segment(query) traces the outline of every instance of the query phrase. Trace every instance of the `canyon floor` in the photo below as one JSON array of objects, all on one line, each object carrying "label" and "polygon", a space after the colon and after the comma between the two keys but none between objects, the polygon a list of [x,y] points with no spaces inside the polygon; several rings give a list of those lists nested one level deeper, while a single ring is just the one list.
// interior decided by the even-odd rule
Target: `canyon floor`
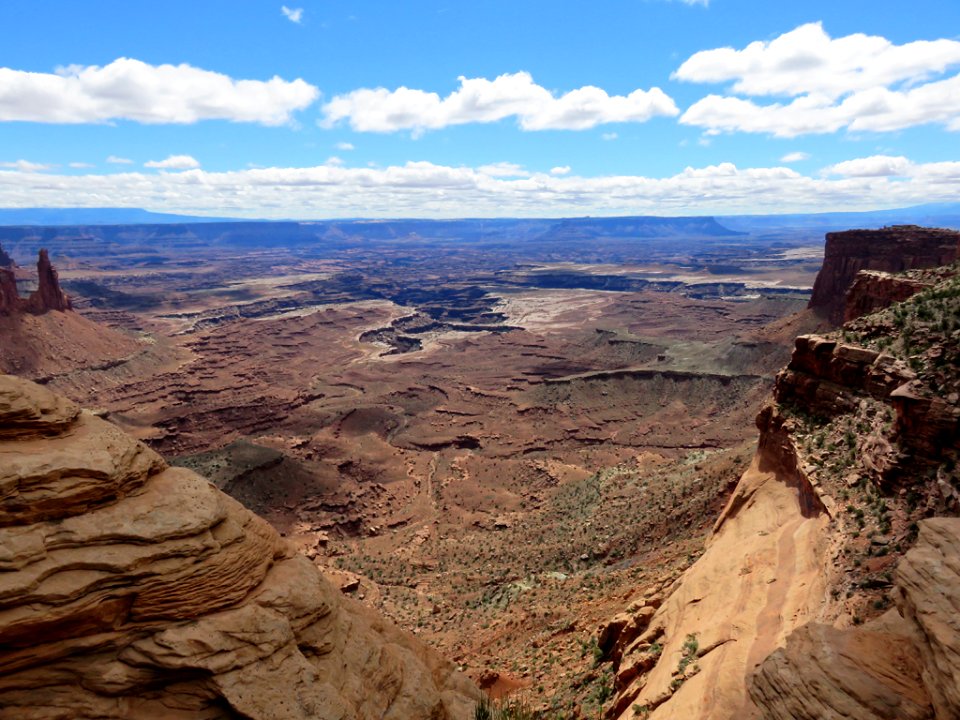
[{"label": "canyon floor", "polygon": [[48,361],[63,346],[56,329],[35,318],[44,358],[19,357],[20,370],[102,414],[179,465],[197,470],[291,538],[345,590],[424,638],[495,694],[524,687],[534,704],[591,717],[610,696],[613,680],[597,663],[596,627],[643,591],[669,582],[700,555],[704,537],[754,453],[754,417],[789,355],[793,335],[815,328],[817,320],[802,313],[819,264],[816,247],[732,243],[710,260],[666,250],[616,263],[599,251],[566,250],[515,257],[475,248],[466,263],[452,251],[406,245],[324,253],[270,249],[221,252],[171,250],[163,260],[133,250],[101,259],[61,257],[60,276],[82,319],[110,328],[95,363],[85,356],[61,363]]}]

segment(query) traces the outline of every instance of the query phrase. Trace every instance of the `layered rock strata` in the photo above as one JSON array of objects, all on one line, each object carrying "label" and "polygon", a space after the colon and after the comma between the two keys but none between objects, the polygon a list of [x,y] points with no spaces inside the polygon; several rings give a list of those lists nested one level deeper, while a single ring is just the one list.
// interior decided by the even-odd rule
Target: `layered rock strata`
[{"label": "layered rock strata", "polygon": [[189,470],[169,468],[158,455],[105,422],[39,386],[8,376],[0,376],[0,717],[4,720],[103,718],[237,718],[254,719],[465,718],[471,715],[476,690],[450,663],[360,605],[343,597],[307,558],[295,554],[268,524]]},{"label": "layered rock strata", "polygon": [[949,264],[957,259],[960,246],[960,235],[957,231],[909,226],[896,226],[875,230],[852,230],[827,234],[823,266],[815,281],[809,307],[816,310],[838,325],[844,321],[846,294],[860,270],[870,270],[894,273],[916,268],[926,268]]}]

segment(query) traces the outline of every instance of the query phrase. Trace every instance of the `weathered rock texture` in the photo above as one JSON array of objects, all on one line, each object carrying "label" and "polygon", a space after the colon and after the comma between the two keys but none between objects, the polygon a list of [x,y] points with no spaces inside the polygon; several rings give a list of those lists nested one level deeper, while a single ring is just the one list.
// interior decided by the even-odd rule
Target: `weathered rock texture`
[{"label": "weathered rock texture", "polygon": [[873,720],[926,720],[933,717],[930,701],[921,678],[921,661],[917,650],[905,633],[879,629],[839,629],[831,625],[809,623],[787,637],[786,646],[771,654],[752,677],[749,692],[766,720],[822,720],[826,719]]},{"label": "weathered rock texture", "polygon": [[914,226],[898,226],[876,230],[853,230],[827,234],[823,266],[815,282],[809,306],[826,316],[837,326],[844,321],[846,293],[860,270],[874,270],[886,272],[899,272],[910,269],[934,267],[948,264],[957,259],[960,246],[960,233],[952,230],[926,228]]},{"label": "weathered rock texture", "polygon": [[14,263],[12,259],[4,250],[0,245],[0,268],[5,268],[12,267]]},{"label": "weathered rock texture", "polygon": [[905,300],[918,292],[931,286],[931,283],[885,272],[870,270],[861,270],[856,275],[846,295],[843,321],[847,322]]},{"label": "weathered rock texture", "polygon": [[168,468],[158,455],[108,424],[39,386],[8,376],[0,376],[0,718],[6,720],[98,718],[406,719],[470,717],[475,689],[451,664],[334,589],[306,557],[296,555],[269,525],[191,471]]},{"label": "weathered rock texture", "polygon": [[918,631],[917,644],[922,662],[922,676],[933,703],[937,718],[960,718],[960,518],[934,518],[921,523],[918,543],[906,556],[899,566],[897,574],[898,595],[897,604],[902,614]]},{"label": "weathered rock texture", "polygon": [[935,518],[921,522],[918,543],[906,554],[897,572],[897,610],[867,626],[842,630],[821,624],[808,624],[788,636],[786,646],[770,655],[750,679],[750,695],[765,720],[818,720],[825,718],[868,720],[945,720],[960,717],[960,518]]}]

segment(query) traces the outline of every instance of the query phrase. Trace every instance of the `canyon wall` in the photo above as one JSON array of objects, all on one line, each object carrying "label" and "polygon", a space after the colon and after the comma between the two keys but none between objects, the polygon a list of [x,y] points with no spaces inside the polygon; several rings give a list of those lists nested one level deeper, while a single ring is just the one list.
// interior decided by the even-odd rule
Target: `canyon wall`
[{"label": "canyon wall", "polygon": [[[960,603],[960,474],[960,396],[955,355],[959,337],[960,281],[951,267],[882,280],[884,290],[862,306],[887,307],[898,293],[911,297],[905,304],[863,318],[830,336],[799,336],[789,365],[777,375],[772,401],[758,414],[759,441],[756,456],[716,523],[703,555],[670,587],[653,589],[645,603],[636,603],[601,629],[598,641],[615,677],[615,699],[606,709],[606,717],[689,720],[857,718],[883,720],[960,718],[960,624],[957,620]],[[957,233],[897,228],[889,232],[833,234],[833,252],[824,265],[817,305],[842,314],[848,294],[840,282],[856,278],[863,266],[955,259]],[[932,238],[928,253],[896,258],[918,238]]]},{"label": "canyon wall", "polygon": [[337,719],[449,720],[471,717],[477,690],[452,664],[335,589],[307,558],[296,554],[270,526],[192,471],[168,467],[158,455],[111,425],[40,386],[0,374],[0,717],[4,720],[111,718]]},{"label": "canyon wall", "polygon": [[875,230],[852,230],[827,234],[823,266],[815,282],[809,306],[839,325],[844,321],[846,294],[860,270],[870,270],[894,273],[917,268],[929,268],[948,264],[957,259],[960,246],[960,235],[957,231],[910,226],[897,226]]}]

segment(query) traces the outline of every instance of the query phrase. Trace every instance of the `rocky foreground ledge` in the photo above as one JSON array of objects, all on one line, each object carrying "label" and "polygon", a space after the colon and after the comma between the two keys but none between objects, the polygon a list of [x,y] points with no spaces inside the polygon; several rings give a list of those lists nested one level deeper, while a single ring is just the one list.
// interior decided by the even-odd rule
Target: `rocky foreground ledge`
[{"label": "rocky foreground ledge", "polygon": [[452,720],[471,717],[477,691],[465,676],[427,647],[337,591],[305,557],[296,555],[268,524],[191,471],[168,467],[160,456],[111,425],[40,386],[0,374],[0,718],[5,720],[105,718],[198,719],[220,718],[357,720],[366,718]]}]

